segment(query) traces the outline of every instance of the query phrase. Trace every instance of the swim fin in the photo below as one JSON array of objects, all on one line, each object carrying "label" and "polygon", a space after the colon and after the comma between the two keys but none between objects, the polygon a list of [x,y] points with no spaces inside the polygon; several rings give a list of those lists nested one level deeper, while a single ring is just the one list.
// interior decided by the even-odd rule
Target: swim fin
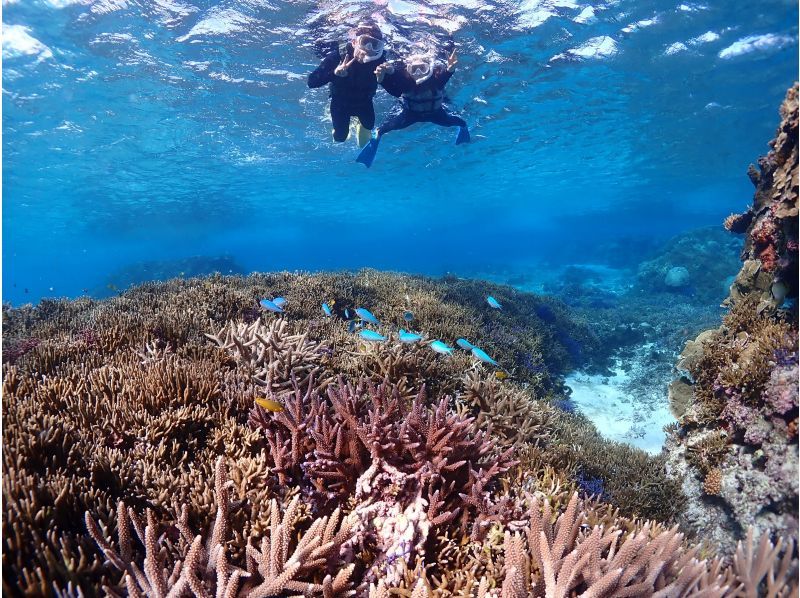
[{"label": "swim fin", "polygon": [[362,150],[359,154],[356,160],[369,168],[373,162],[378,148],[379,140],[373,137]]},{"label": "swim fin", "polygon": [[455,143],[457,145],[464,143],[470,142],[470,136],[468,128],[465,125],[464,127],[460,127]]},{"label": "swim fin", "polygon": [[356,137],[358,145],[361,148],[365,147],[368,143],[372,137],[372,131],[367,128],[362,126],[360,122],[357,122],[356,127]]}]

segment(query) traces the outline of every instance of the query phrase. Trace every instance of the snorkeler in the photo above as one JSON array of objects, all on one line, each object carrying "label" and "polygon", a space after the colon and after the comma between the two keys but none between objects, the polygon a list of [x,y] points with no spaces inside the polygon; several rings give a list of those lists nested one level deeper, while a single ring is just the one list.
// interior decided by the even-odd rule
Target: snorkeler
[{"label": "snorkeler", "polygon": [[348,138],[351,117],[358,117],[356,128],[359,146],[363,147],[369,140],[375,123],[373,100],[378,84],[376,69],[386,62],[383,36],[377,25],[370,23],[362,23],[357,26],[353,42],[340,46],[325,58],[322,62],[308,77],[308,87],[317,88],[330,83],[330,110],[333,127],[333,139],[337,142],[343,142]]},{"label": "snorkeler", "polygon": [[[448,58],[446,67],[435,64],[431,56],[418,54],[410,57],[407,61],[404,69],[398,70],[387,63],[376,69],[376,76],[379,81],[387,74],[393,75],[393,81],[383,83],[384,88],[393,95],[401,95],[400,103],[382,124],[377,128],[373,137],[360,153],[356,161],[370,167],[374,160],[381,137],[390,131],[402,129],[419,122],[430,122],[444,127],[458,126],[459,130],[455,143],[460,144],[470,140],[467,123],[448,109],[444,104],[444,88],[454,72],[457,64],[456,53],[454,49]],[[409,89],[398,94],[398,86]],[[413,86],[406,83],[411,82]]]}]

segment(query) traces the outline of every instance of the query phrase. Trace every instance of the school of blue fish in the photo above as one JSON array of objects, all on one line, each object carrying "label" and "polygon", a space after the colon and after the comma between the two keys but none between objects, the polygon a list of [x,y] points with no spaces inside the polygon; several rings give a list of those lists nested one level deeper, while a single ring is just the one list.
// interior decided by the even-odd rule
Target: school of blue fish
[{"label": "school of blue fish", "polygon": [[[361,340],[371,343],[382,343],[388,341],[390,337],[372,329],[364,327],[364,325],[381,326],[380,320],[365,307],[358,307],[351,311],[348,307],[343,310],[343,318],[347,323],[349,332],[358,334]],[[479,361],[492,366],[501,367],[496,361],[483,350],[466,339],[460,338],[454,342],[458,347],[468,352]],[[260,306],[266,311],[281,314],[285,313],[284,308],[287,304],[287,300],[281,296],[270,299],[264,298],[259,301]],[[425,341],[423,335],[400,328],[397,334],[399,342],[406,344],[412,344]],[[435,339],[426,342],[431,350],[442,355],[451,355],[455,349],[439,339]],[[322,313],[327,317],[336,317],[333,309],[335,301],[321,302]],[[486,300],[489,306],[495,309],[502,309],[502,305],[493,296],[488,296]],[[412,311],[403,311],[403,320],[407,323],[411,323],[414,318]]]}]

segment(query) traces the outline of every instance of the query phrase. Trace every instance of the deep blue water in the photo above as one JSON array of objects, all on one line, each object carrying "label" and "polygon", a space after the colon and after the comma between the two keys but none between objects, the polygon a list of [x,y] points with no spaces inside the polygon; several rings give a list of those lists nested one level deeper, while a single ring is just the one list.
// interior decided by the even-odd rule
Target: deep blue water
[{"label": "deep blue water", "polygon": [[[3,300],[18,304],[49,296],[78,296],[85,289],[103,289],[112,272],[144,262],[228,255],[246,270],[385,268],[433,274],[486,272],[513,264],[520,270],[556,263],[592,261],[597,246],[621,238],[635,248],[692,228],[715,224],[752,201],[746,166],[764,153],[779,121],[777,109],[798,68],[796,1],[655,2],[626,0],[588,4],[570,0],[355,1],[337,2],[134,0],[5,1],[3,13]],[[451,103],[469,122],[474,141],[466,146],[453,146],[454,131],[423,124],[385,137],[372,170],[355,163],[356,145],[331,143],[326,90],[307,90],[305,76],[318,64],[315,42],[345,36],[348,28],[367,15],[378,21],[400,55],[410,42],[445,45],[452,39],[459,51],[459,68],[448,87]],[[379,122],[392,103],[381,91],[376,100]]]}]

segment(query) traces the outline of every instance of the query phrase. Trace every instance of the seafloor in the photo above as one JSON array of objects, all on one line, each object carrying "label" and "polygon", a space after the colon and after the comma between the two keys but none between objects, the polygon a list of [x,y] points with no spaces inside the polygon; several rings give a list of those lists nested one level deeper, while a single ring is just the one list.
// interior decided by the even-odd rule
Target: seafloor
[{"label": "seafloor", "polygon": [[[725,220],[729,231],[745,235],[742,270],[732,285],[725,320],[687,344],[668,395],[673,416],[665,450],[656,456],[604,437],[579,408],[578,384],[612,377],[620,359],[617,325],[606,329],[592,318],[594,297],[572,304],[490,282],[452,278],[435,279],[379,272],[213,276],[141,284],[108,299],[46,300],[37,305],[3,309],[3,591],[9,595],[252,596],[324,595],[394,596],[797,596],[797,88],[789,90],[774,148],[751,174],[757,192],[749,212]],[[455,344],[460,337],[477,345],[499,363],[497,367]],[[399,343],[400,327],[424,334],[425,342]],[[367,307],[381,323],[360,325],[354,309]],[[640,322],[626,333],[645,341],[655,333]],[[260,300],[284,297],[283,314],[263,308]],[[437,338],[456,348],[451,355],[437,353],[428,342]],[[661,265],[655,262],[640,279],[664,281]],[[366,327],[386,335],[386,341],[367,341],[360,334]],[[487,305],[489,294],[501,302],[502,310]],[[628,370],[617,375],[642,378],[644,373]],[[572,371],[572,400],[564,382]]]}]

